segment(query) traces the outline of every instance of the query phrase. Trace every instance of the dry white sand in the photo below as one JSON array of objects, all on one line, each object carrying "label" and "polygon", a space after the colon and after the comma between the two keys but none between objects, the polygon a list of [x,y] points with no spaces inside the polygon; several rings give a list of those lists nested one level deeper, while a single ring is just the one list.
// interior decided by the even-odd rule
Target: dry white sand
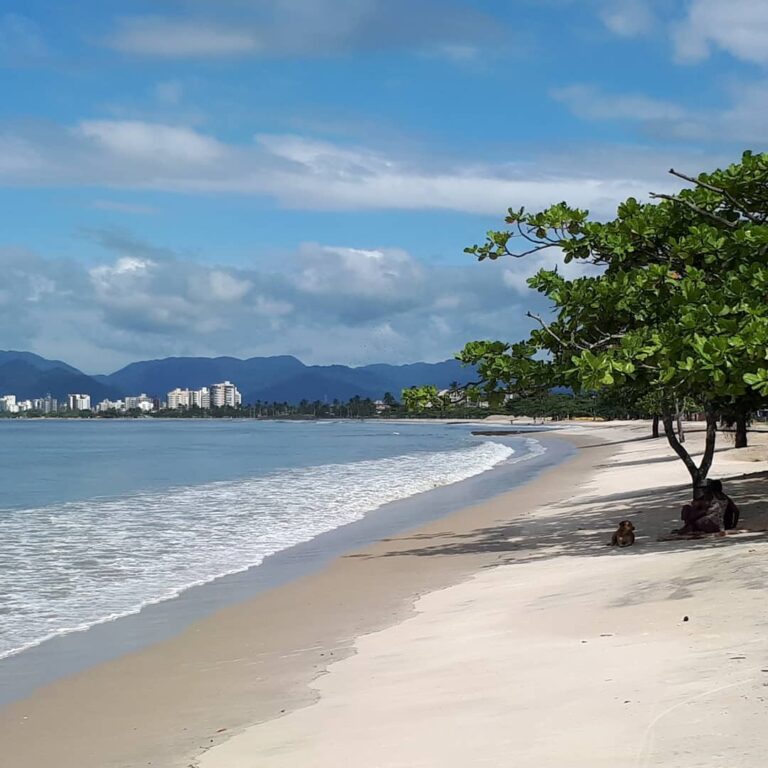
[{"label": "dry white sand", "polygon": [[[392,627],[357,639],[355,654],[335,664],[312,684],[319,696],[315,704],[249,728],[199,757],[199,768],[419,768],[510,765],[516,768],[619,768],[634,766],[762,768],[768,759],[768,733],[763,729],[768,709],[768,616],[764,603],[768,572],[768,540],[760,532],[694,541],[657,542],[657,536],[675,526],[676,509],[687,494],[688,474],[664,440],[617,442],[615,457],[569,499],[527,513],[500,566],[483,570],[461,584],[426,595],[416,602],[416,615]],[[765,469],[764,450],[720,450],[711,476],[726,478],[726,488],[742,506],[744,523],[764,528],[766,478],[739,475]],[[633,549],[607,549],[606,520],[633,519],[640,535]],[[637,437],[637,431],[614,427],[609,432],[618,440]],[[689,435],[689,446],[701,440]]]}]

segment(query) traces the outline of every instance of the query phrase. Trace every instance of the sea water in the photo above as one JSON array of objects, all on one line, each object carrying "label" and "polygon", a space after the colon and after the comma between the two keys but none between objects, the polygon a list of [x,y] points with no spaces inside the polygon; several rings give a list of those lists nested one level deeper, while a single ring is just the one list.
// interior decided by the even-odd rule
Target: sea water
[{"label": "sea water", "polygon": [[143,420],[133,421],[28,420],[0,421],[0,659],[52,638],[139,611],[145,606],[172,598],[188,588],[259,565],[265,557],[356,520],[386,504],[478,475],[504,462],[525,460],[542,452],[536,440],[517,438],[500,441],[474,437],[466,427],[378,422],[265,422],[230,420]]}]

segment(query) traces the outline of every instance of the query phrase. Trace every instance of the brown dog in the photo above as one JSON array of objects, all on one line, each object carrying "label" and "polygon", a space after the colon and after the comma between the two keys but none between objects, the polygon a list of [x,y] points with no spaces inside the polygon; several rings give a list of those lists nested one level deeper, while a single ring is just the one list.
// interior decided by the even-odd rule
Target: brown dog
[{"label": "brown dog", "polygon": [[626,520],[620,522],[618,529],[614,532],[609,546],[627,547],[633,545],[635,541],[634,526],[631,522]]}]

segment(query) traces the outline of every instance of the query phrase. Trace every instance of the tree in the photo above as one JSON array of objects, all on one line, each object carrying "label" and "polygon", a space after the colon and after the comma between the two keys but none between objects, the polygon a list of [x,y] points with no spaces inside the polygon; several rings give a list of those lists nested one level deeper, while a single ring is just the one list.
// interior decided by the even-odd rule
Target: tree
[{"label": "tree", "polygon": [[413,412],[421,412],[428,408],[434,407],[438,400],[438,391],[436,386],[429,385],[423,386],[414,386],[402,390],[401,399],[407,410]]},{"label": "tree", "polygon": [[390,408],[396,408],[399,404],[394,396],[391,392],[386,392],[383,397],[383,403]]},{"label": "tree", "polygon": [[[556,270],[542,270],[528,282],[554,304],[554,319],[528,313],[538,324],[527,343],[512,345],[495,342],[470,342],[458,358],[476,365],[487,389],[523,385],[542,377],[550,384],[564,384],[577,389],[610,390],[628,385],[657,399],[667,439],[690,473],[695,494],[700,493],[713,459],[718,415],[730,408],[742,408],[768,393],[768,369],[765,364],[768,333],[768,156],[745,153],[741,164],[695,178],[672,172],[695,185],[677,195],[657,195],[658,202],[642,204],[631,197],[619,207],[615,220],[604,222],[590,221],[588,213],[562,203],[535,214],[509,209],[506,220],[510,230],[489,233],[485,244],[465,249],[480,260],[524,256],[547,249],[561,249],[566,264],[575,260],[600,267],[599,274],[567,280]],[[698,466],[675,433],[673,417],[687,397],[701,404],[706,418],[706,450]],[[544,362],[533,356],[545,354]]]}]

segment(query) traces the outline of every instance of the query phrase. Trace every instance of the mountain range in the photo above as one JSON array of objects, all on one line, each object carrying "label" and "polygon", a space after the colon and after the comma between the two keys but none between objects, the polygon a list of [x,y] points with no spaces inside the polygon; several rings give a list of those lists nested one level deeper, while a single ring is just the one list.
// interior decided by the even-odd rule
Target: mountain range
[{"label": "mountain range", "polygon": [[111,374],[90,376],[62,361],[50,360],[28,352],[0,351],[0,396],[13,393],[21,400],[49,395],[64,399],[68,393],[89,394],[94,402],[143,393],[164,399],[168,391],[178,387],[195,389],[226,380],[232,381],[241,391],[244,404],[260,401],[297,403],[304,399],[311,401],[347,400],[355,396],[378,399],[388,392],[399,398],[402,389],[414,385],[431,384],[443,389],[455,381],[463,383],[472,378],[473,372],[454,360],[432,363],[415,363],[403,365],[375,364],[358,367],[340,365],[310,366],[291,356],[255,357],[244,360],[232,357],[176,357],[132,363]]}]

